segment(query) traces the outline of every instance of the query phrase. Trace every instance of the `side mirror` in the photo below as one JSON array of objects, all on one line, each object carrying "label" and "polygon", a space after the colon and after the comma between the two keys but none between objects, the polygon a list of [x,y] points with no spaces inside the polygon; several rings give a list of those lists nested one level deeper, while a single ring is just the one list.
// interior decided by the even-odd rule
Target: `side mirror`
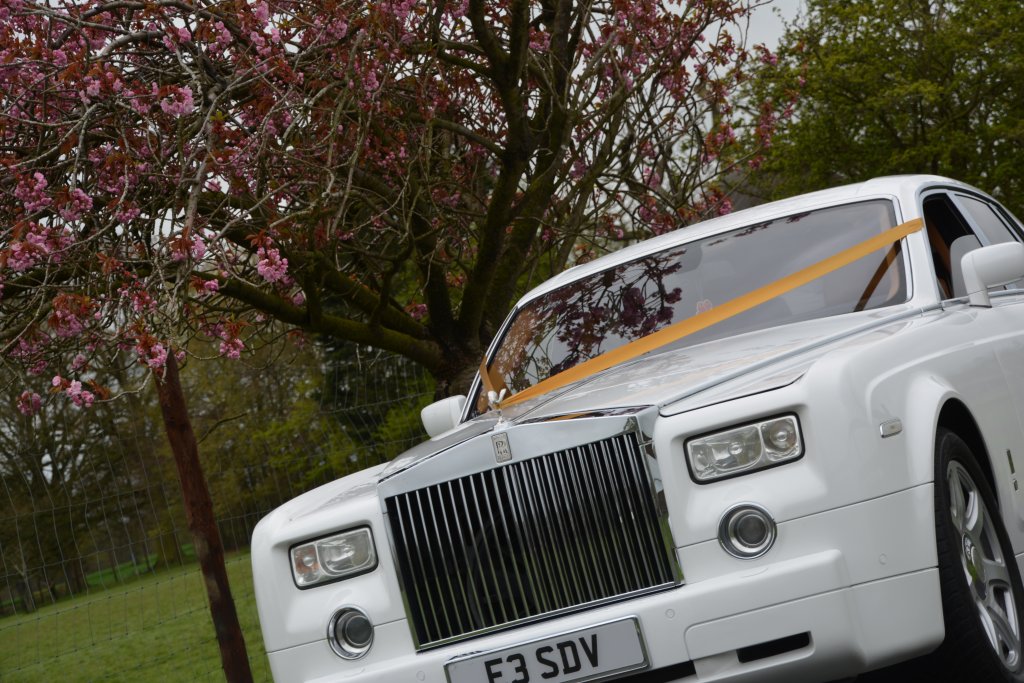
[{"label": "side mirror", "polygon": [[1010,242],[983,247],[964,254],[961,264],[964,279],[964,283],[971,306],[992,307],[987,289],[1008,284],[1024,278],[1024,243]]},{"label": "side mirror", "polygon": [[457,395],[446,398],[428,405],[421,410],[421,419],[428,435],[434,437],[453,428],[458,424],[466,402],[466,395]]}]

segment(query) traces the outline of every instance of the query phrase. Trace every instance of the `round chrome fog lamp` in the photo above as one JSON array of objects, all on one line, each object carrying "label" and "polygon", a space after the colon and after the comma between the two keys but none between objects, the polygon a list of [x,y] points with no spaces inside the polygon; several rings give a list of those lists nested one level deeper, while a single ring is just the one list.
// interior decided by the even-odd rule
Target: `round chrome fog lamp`
[{"label": "round chrome fog lamp", "polygon": [[741,559],[753,559],[761,556],[768,552],[775,542],[777,534],[777,527],[770,514],[759,506],[752,504],[741,504],[729,509],[721,518],[718,535],[720,544],[727,553]]},{"label": "round chrome fog lamp", "polygon": [[362,658],[369,650],[373,641],[373,626],[366,614],[357,608],[351,607],[346,607],[336,611],[329,622],[327,630],[327,639],[333,651],[339,656],[351,660]]}]

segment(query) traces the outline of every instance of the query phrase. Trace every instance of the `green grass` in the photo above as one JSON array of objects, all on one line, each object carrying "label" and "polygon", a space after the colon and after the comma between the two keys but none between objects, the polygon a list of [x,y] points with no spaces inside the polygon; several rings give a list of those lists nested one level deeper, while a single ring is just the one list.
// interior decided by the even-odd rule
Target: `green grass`
[{"label": "green grass", "polygon": [[[130,683],[141,681],[224,681],[218,650],[206,601],[203,580],[197,564],[137,578],[124,585],[54,604],[31,614],[0,619],[0,680],[4,683],[25,683],[54,679],[64,682],[108,681]],[[256,681],[270,680],[256,613],[249,555],[240,553],[228,556],[227,564],[230,581]]]},{"label": "green grass", "polygon": [[[116,569],[108,568],[88,574],[84,579],[90,590],[118,586],[132,582],[149,574],[151,566],[157,561],[158,556],[155,552],[148,556],[148,563],[138,563],[126,562],[119,565]],[[181,557],[184,562],[195,562],[196,558],[192,544],[183,544],[181,548]]]}]

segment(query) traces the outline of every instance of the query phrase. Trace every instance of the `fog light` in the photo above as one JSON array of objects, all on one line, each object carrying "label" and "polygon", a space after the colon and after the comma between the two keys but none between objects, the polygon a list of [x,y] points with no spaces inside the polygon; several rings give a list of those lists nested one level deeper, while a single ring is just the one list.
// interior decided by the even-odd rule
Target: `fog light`
[{"label": "fog light", "polygon": [[335,612],[328,625],[327,634],[328,641],[333,651],[340,657],[353,660],[363,657],[369,650],[373,641],[373,626],[366,614],[354,607],[346,607]]},{"label": "fog light", "polygon": [[759,557],[767,553],[774,543],[777,535],[777,527],[769,513],[759,506],[751,504],[741,504],[730,509],[723,516],[719,525],[719,542],[728,553],[740,559],[751,559]]}]

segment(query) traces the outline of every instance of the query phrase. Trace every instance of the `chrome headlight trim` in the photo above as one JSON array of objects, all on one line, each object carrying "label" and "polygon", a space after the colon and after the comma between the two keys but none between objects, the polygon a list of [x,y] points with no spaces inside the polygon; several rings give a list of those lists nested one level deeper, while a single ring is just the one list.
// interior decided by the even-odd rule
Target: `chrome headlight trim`
[{"label": "chrome headlight trim", "polygon": [[[379,559],[372,530],[368,525],[360,525],[294,544],[289,549],[289,561],[294,584],[300,591],[355,577],[375,570],[379,563]],[[341,543],[347,537],[363,540],[366,557],[361,561],[357,562],[353,568],[346,570],[331,569],[324,560],[324,555],[331,543]],[[306,582],[300,579],[298,566],[300,562],[308,566],[317,565],[316,573],[320,575]],[[304,555],[309,560],[300,559],[300,555]]]},{"label": "chrome headlight trim", "polygon": [[[684,456],[691,479],[700,486],[794,462],[802,458],[805,451],[803,434],[798,416],[791,412],[747,421],[687,439],[684,445]],[[794,443],[787,451],[768,443],[767,427],[784,424],[791,426]],[[735,457],[736,464],[722,465],[715,451],[715,446],[722,448],[730,435],[739,453],[748,457],[747,462],[741,462]],[[756,457],[751,457],[742,451],[746,449],[756,449]],[[704,457],[703,465],[698,461]]]}]

